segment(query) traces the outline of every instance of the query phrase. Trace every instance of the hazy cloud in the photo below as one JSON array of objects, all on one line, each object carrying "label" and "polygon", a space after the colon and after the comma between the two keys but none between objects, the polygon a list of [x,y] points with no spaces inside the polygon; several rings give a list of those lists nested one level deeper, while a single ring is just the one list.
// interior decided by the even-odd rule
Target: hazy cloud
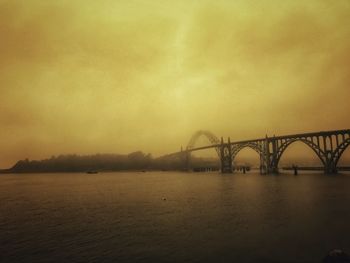
[{"label": "hazy cloud", "polygon": [[350,5],[349,1],[272,1],[187,1],[73,1],[4,1],[0,2],[0,89],[1,93],[0,116],[1,125],[0,148],[0,166],[4,168],[20,158],[40,158],[61,153],[128,152],[140,149],[158,154],[177,150],[186,143],[193,132],[199,129],[210,129],[219,136],[231,136],[232,140],[246,139],[269,134],[348,128],[350,69]]}]

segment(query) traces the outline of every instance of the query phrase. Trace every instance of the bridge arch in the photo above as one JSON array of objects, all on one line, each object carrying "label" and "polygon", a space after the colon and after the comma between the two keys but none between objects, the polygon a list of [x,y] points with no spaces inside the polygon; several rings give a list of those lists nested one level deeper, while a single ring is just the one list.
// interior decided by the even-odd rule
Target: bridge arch
[{"label": "bridge arch", "polygon": [[254,152],[258,155],[258,159],[260,163],[260,169],[262,169],[262,165],[264,164],[264,160],[263,149],[264,148],[260,147],[258,143],[254,143],[250,142],[250,143],[239,144],[237,145],[233,145],[231,149],[232,153],[232,167],[235,168],[237,160],[237,157],[239,154],[240,153],[246,149],[250,149],[249,150]]},{"label": "bridge arch", "polygon": [[314,143],[314,142],[305,138],[292,138],[294,139],[290,139],[283,143],[282,144],[282,145],[278,147],[277,151],[276,162],[275,167],[278,167],[279,162],[285,151],[290,145],[296,142],[301,142],[303,143],[313,150],[313,151],[317,156],[325,167],[326,163],[325,153]]},{"label": "bridge arch", "polygon": [[341,157],[344,152],[348,147],[350,144],[350,138],[348,138],[336,148],[333,154],[334,162],[336,168],[337,166],[337,165]]},{"label": "bridge arch", "polygon": [[233,145],[232,148],[232,160],[234,160],[237,154],[242,150],[246,148],[249,148],[255,151],[260,157],[263,152],[263,149],[258,145],[254,143],[250,143],[250,142],[248,143],[236,145]]},{"label": "bridge arch", "polygon": [[[195,145],[198,139],[202,136],[206,137],[209,141],[211,145],[215,145],[220,144],[220,140],[211,132],[206,130],[200,130],[196,132],[195,132],[190,139],[187,145],[186,150],[190,150],[196,147],[195,146]],[[219,157],[220,157],[220,152],[219,148],[215,148],[216,151]]]}]

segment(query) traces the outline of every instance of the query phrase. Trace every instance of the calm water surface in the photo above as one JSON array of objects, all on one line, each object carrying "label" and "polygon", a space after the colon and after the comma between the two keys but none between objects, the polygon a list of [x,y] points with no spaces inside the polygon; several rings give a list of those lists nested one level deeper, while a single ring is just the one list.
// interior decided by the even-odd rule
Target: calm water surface
[{"label": "calm water surface", "polygon": [[318,174],[266,176],[247,174],[222,175],[215,173],[186,173],[164,172],[129,173],[75,174],[44,174],[0,175],[0,262],[319,262],[331,248],[342,248],[350,253],[350,175],[327,176]]}]

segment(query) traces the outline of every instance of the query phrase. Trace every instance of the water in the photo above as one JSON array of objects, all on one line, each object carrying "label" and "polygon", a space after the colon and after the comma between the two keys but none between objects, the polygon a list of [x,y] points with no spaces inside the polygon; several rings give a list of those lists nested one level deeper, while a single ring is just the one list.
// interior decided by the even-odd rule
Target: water
[{"label": "water", "polygon": [[317,174],[266,176],[251,174],[222,175],[215,173],[189,173],[163,172],[129,173],[76,174],[44,174],[0,175],[0,262],[319,262],[332,248],[342,248],[350,253],[350,175],[341,175],[333,177]]}]

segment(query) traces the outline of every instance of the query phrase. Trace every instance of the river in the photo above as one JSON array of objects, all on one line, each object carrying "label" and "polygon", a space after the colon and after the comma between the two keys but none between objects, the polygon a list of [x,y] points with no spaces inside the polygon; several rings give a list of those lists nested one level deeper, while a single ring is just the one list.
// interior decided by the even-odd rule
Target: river
[{"label": "river", "polygon": [[254,173],[225,175],[213,173],[147,172],[121,172],[116,173],[82,174],[18,174],[0,176],[0,262],[268,262],[319,262],[332,248],[341,248],[350,254],[350,175],[326,176],[322,174],[313,174],[262,176]]}]

